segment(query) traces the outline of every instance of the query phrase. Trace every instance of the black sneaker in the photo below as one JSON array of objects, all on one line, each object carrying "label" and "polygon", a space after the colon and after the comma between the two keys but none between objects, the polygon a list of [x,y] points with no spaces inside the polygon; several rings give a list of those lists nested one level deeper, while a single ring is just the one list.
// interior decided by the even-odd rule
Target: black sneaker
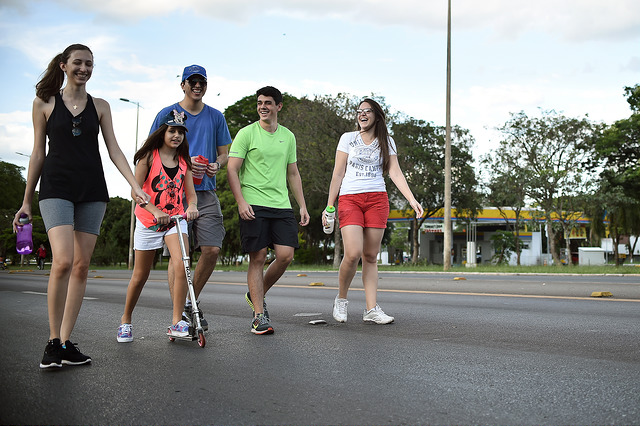
[{"label": "black sneaker", "polygon": [[[255,311],[254,306],[251,300],[249,291],[245,295],[245,299],[251,308],[253,312],[254,317],[255,315]],[[269,319],[270,321],[269,311],[268,313],[267,307],[266,300],[263,299],[263,310],[264,314],[268,321]]]},{"label": "black sneaker", "polygon": [[44,352],[42,360],[39,367],[43,369],[48,368],[58,368],[62,367],[62,361],[61,357],[62,347],[60,339],[56,338],[57,339],[49,340]]},{"label": "black sneaker", "polygon": [[91,358],[81,353],[77,347],[77,344],[70,342],[68,339],[61,350],[62,364],[69,365],[80,365],[84,364],[91,363]]},{"label": "black sneaker", "polygon": [[258,335],[267,334],[272,334],[275,332],[269,322],[269,320],[263,313],[257,314],[252,323],[251,332]]},{"label": "black sneaker", "polygon": [[[184,309],[183,315],[183,319],[189,323],[195,325],[193,321],[192,312],[192,304],[185,304]],[[205,318],[202,310],[199,305],[199,302],[196,303],[198,307],[200,316],[200,320],[203,331],[209,330],[208,323]]]}]

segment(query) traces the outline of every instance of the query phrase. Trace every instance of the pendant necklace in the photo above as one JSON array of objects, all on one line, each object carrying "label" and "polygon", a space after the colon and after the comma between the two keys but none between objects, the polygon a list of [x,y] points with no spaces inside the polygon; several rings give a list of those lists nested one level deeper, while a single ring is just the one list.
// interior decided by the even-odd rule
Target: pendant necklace
[{"label": "pendant necklace", "polygon": [[[77,110],[78,106],[77,104],[75,105],[73,105],[73,109],[76,110]],[[65,94],[64,93],[63,89],[62,91],[61,89],[61,95]]]}]

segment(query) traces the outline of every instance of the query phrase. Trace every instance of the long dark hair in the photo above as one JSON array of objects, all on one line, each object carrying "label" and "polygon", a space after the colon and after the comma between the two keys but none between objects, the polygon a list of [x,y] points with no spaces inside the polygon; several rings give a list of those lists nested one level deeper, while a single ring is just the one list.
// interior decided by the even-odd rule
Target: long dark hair
[{"label": "long dark hair", "polygon": [[[383,169],[383,173],[388,173],[390,165],[389,138],[389,134],[386,123],[386,115],[379,103],[374,100],[369,98],[365,98],[360,102],[359,107],[366,102],[372,107],[375,117],[374,116],[375,122],[374,134],[377,139],[383,161],[382,165]],[[356,118],[357,129],[361,131],[361,128],[358,120]]]},{"label": "long dark hair", "polygon": [[66,48],[63,52],[55,56],[50,62],[47,68],[43,74],[40,80],[36,85],[36,96],[46,102],[48,102],[49,98],[57,93],[64,83],[65,75],[60,67],[60,63],[66,64],[73,52],[79,50],[86,50],[93,56],[92,52],[87,46],[80,44],[72,44]]},{"label": "long dark hair", "polygon": [[[160,149],[164,144],[164,136],[169,126],[167,124],[163,124],[149,136],[142,146],[135,154],[133,162],[135,166],[141,159],[146,158],[155,150]],[[185,128],[177,126],[184,136],[183,142],[177,147],[174,159],[179,160],[181,157],[186,163],[190,170],[192,166],[191,162],[191,158],[189,154],[189,148]]]}]

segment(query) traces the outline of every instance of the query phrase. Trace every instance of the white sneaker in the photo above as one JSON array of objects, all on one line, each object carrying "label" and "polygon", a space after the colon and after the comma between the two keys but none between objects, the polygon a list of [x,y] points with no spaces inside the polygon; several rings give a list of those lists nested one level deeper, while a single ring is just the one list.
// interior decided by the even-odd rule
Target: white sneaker
[{"label": "white sneaker", "polygon": [[377,324],[388,324],[394,322],[394,317],[385,314],[383,310],[377,304],[374,308],[368,311],[365,310],[363,316],[363,321],[367,322],[373,322]]},{"label": "white sneaker", "polygon": [[176,324],[168,327],[167,335],[173,337],[187,337],[189,334],[189,325],[185,320],[181,320]]},{"label": "white sneaker", "polygon": [[133,341],[132,330],[132,324],[128,323],[124,323],[119,326],[117,333],[117,341],[120,342],[131,342]]},{"label": "white sneaker", "polygon": [[333,316],[336,321],[341,322],[347,322],[347,311],[348,299],[342,299],[336,296],[333,306]]}]

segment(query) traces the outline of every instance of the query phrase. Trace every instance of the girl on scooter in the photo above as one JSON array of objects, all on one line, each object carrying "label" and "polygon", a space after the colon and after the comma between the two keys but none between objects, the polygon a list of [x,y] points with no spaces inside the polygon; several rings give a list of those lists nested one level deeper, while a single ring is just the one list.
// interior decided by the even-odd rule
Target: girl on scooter
[{"label": "girl on scooter", "polygon": [[[189,330],[189,324],[181,318],[187,292],[187,282],[182,263],[182,257],[178,235],[172,216],[186,214],[187,221],[198,218],[197,201],[191,167],[191,161],[186,135],[185,115],[174,110],[165,117],[164,122],[156,131],[152,133],[134,157],[136,179],[146,193],[151,196],[151,202],[145,206],[137,206],[135,210],[136,224],[134,239],[135,256],[133,273],[127,290],[124,312],[117,333],[117,342],[133,342],[132,323],[132,313],[150,273],[157,249],[162,248],[164,242],[168,247],[176,274],[172,297],[173,301],[173,311],[172,322],[166,334],[173,337],[187,337]],[[180,221],[181,231],[184,236],[186,249],[188,250],[187,225],[186,221]]]}]

